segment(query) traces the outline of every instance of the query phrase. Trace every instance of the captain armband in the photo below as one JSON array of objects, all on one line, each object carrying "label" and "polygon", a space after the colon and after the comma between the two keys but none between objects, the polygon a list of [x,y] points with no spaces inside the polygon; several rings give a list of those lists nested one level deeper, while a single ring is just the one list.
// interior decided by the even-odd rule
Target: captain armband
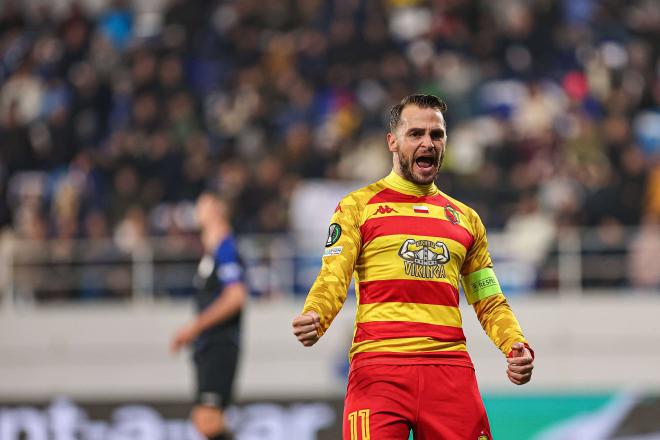
[{"label": "captain armband", "polygon": [[485,268],[469,274],[462,279],[462,286],[469,304],[471,305],[487,297],[502,293],[500,286],[494,271],[492,268]]}]

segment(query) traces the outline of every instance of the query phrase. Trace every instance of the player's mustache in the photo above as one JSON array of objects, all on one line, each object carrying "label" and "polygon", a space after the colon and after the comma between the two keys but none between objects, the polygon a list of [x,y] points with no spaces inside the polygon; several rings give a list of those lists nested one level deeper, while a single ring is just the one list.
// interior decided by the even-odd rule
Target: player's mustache
[{"label": "player's mustache", "polygon": [[417,157],[416,159],[414,154],[411,161],[413,163],[417,158],[425,156],[428,157],[428,153],[432,155],[433,163],[435,165],[441,164],[443,155],[441,150],[433,147],[434,148],[423,148],[421,152],[417,153]]}]

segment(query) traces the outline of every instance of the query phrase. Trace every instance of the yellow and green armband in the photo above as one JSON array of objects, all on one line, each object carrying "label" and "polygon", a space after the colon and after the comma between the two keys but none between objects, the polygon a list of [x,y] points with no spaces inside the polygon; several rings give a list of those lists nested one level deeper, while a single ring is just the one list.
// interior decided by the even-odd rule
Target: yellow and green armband
[{"label": "yellow and green armband", "polygon": [[502,293],[500,286],[494,271],[492,268],[485,268],[469,274],[463,277],[462,282],[463,289],[469,304],[471,305],[483,299],[496,294]]}]

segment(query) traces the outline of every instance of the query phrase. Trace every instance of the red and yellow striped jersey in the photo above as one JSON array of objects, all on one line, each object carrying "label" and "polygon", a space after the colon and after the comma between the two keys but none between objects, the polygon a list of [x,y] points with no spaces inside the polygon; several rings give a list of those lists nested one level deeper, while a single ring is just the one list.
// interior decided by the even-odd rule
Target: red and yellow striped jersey
[{"label": "red and yellow striped jersey", "polygon": [[[485,331],[503,353],[508,354],[514,342],[526,342],[519,325],[494,277],[485,279],[472,276],[492,267],[484,226],[474,210],[442,193],[435,184],[415,185],[392,172],[387,177],[347,195],[338,205],[332,218],[321,269],[306,299],[303,312],[314,311],[320,315],[321,335],[326,331],[344,303],[352,274],[355,279],[357,307],[353,340],[349,355],[353,367],[376,363],[399,364],[419,364],[428,363],[472,366],[466,348],[459,305],[459,281],[470,291],[486,286],[487,295],[468,296]],[[471,280],[472,287],[466,286],[466,280]]]}]

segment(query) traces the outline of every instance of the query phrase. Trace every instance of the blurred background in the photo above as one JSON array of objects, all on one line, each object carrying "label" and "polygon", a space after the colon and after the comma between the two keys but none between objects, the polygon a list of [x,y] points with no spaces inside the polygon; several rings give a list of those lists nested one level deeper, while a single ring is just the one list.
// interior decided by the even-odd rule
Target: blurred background
[{"label": "blurred background", "polygon": [[389,108],[410,92],[434,93],[447,101],[448,154],[437,184],[445,192],[477,209],[489,231],[490,249],[500,281],[538,357],[533,382],[518,389],[507,382],[503,359],[481,330],[471,309],[463,308],[468,343],[496,439],[659,439],[660,431],[660,3],[653,0],[267,0],[1,0],[0,5],[0,439],[197,440],[186,418],[192,396],[192,371],[186,356],[171,357],[166,349],[171,334],[192,315],[191,282],[201,251],[192,211],[195,198],[203,189],[217,190],[232,202],[234,226],[250,271],[251,297],[245,319],[244,348],[237,386],[237,403],[228,413],[238,439],[338,439],[355,300],[352,296],[322,343],[303,351],[289,329],[319,268],[328,221],[338,200],[346,193],[387,174],[392,165],[385,141]]}]

